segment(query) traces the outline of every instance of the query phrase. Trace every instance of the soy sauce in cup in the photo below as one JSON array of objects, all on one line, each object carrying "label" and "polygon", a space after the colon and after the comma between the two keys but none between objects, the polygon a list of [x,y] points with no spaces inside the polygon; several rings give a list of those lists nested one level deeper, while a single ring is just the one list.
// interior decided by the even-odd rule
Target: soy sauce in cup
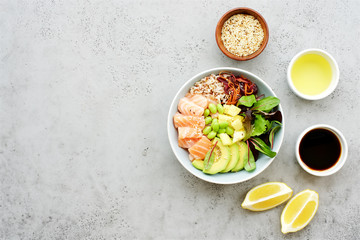
[{"label": "soy sauce in cup", "polygon": [[310,131],[303,137],[300,143],[299,150],[301,160],[310,168],[314,170],[322,171],[330,168],[335,165],[338,161],[341,153],[341,145],[339,140],[335,134],[328,130],[320,128],[318,128]]},{"label": "soy sauce in cup", "polygon": [[348,148],[346,140],[342,133],[334,127],[324,124],[320,124],[311,126],[303,131],[299,136],[296,145],[296,157],[298,162],[303,169],[309,173],[316,176],[327,176],[333,174],[342,168],[347,158]]}]

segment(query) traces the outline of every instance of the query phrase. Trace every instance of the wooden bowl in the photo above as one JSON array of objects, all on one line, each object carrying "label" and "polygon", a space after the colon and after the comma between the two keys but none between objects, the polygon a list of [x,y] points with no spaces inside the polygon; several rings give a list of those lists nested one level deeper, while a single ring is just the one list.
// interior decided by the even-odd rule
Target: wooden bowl
[{"label": "wooden bowl", "polygon": [[[243,7],[245,8],[236,8],[229,11],[224,14],[220,19],[216,27],[215,35],[217,44],[221,51],[227,56],[232,59],[240,61],[244,61],[252,59],[259,55],[264,49],[266,47],[269,37],[269,30],[266,22],[264,18],[259,13],[252,9]],[[263,29],[264,33],[264,38],[262,43],[259,49],[253,53],[249,55],[241,57],[233,54],[226,49],[221,38],[222,27],[226,20],[227,20],[232,16],[237,14],[246,14],[254,16],[260,23]]]}]

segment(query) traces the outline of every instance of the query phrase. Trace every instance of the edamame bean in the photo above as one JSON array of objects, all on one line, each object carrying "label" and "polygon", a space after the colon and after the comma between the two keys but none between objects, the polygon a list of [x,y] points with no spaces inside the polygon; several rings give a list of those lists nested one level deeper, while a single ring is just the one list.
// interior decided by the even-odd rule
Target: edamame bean
[{"label": "edamame bean", "polygon": [[207,125],[211,123],[212,122],[212,118],[209,116],[208,115],[205,119],[205,124]]},{"label": "edamame bean", "polygon": [[213,131],[212,131],[206,136],[210,139],[211,139],[215,138],[217,133]]},{"label": "edamame bean", "polygon": [[227,132],[226,131],[226,129],[224,129],[220,128],[218,132],[218,134],[223,133]]},{"label": "edamame bean", "polygon": [[212,128],[210,126],[206,126],[203,130],[203,134],[206,135],[207,135],[211,132]]},{"label": "edamame bean", "polygon": [[221,129],[227,129],[225,128],[229,126],[229,123],[227,122],[222,122],[219,124]]},{"label": "edamame bean", "polygon": [[219,123],[215,122],[216,123],[213,122],[211,126],[213,130],[213,131],[218,132],[219,130]]},{"label": "edamame bean", "polygon": [[226,129],[226,133],[229,135],[233,135],[234,133],[234,129],[228,126]]},{"label": "edamame bean", "polygon": [[204,113],[204,117],[205,117],[209,116],[210,112],[210,110],[209,109],[205,109]]},{"label": "edamame bean", "polygon": [[222,105],[221,104],[217,104],[217,111],[221,114],[223,114],[224,113],[224,109]]},{"label": "edamame bean", "polygon": [[210,103],[208,107],[211,113],[215,114],[217,111],[217,109],[215,105],[216,104]]},{"label": "edamame bean", "polygon": [[211,128],[212,126],[212,128],[216,133],[219,129],[219,125],[217,117],[216,119],[215,117],[212,121]]}]

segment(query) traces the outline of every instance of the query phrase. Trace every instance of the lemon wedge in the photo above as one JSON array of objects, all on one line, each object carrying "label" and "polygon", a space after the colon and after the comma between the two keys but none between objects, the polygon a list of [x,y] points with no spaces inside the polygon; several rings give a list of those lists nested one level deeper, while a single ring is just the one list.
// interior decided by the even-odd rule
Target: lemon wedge
[{"label": "lemon wedge", "polygon": [[288,200],[291,196],[293,192],[291,188],[284,183],[280,182],[269,182],[257,186],[251,189],[247,194],[242,204],[242,208],[254,211],[261,211],[273,208],[279,205]]},{"label": "lemon wedge", "polygon": [[319,201],[319,197],[318,193],[312,190],[307,189],[307,190],[302,191],[297,194],[288,202],[283,210],[281,217],[281,227],[282,225],[281,231],[284,233],[295,232],[300,230],[307,226],[314,216],[318,208]]}]

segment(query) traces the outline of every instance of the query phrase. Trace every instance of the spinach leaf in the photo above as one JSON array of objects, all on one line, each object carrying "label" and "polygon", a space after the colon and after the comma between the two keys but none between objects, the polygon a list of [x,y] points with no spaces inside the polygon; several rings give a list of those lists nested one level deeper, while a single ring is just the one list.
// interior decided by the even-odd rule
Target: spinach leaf
[{"label": "spinach leaf", "polygon": [[247,149],[247,153],[244,159],[245,163],[244,167],[246,171],[253,171],[256,167],[256,165],[254,157],[252,152],[249,146],[249,144],[247,141],[248,146]]},{"label": "spinach leaf", "polygon": [[237,106],[242,105],[247,107],[251,107],[255,102],[256,104],[256,99],[254,95],[250,95],[248,96],[242,96],[238,101]]},{"label": "spinach leaf", "polygon": [[255,120],[254,122],[252,131],[251,136],[259,136],[265,132],[266,132],[267,126],[268,125],[267,122],[263,116],[258,114],[255,114]]},{"label": "spinach leaf", "polygon": [[272,158],[276,156],[276,152],[271,151],[270,147],[266,145],[264,141],[259,138],[251,138],[251,142],[257,150]]},{"label": "spinach leaf", "polygon": [[275,134],[280,128],[279,124],[278,126],[276,126],[273,128],[271,130],[269,134],[269,140],[271,147],[270,145],[271,150],[273,147],[273,143]]},{"label": "spinach leaf", "polygon": [[269,112],[270,111],[275,107],[279,105],[280,101],[279,99],[273,96],[269,96],[262,99],[255,103],[252,109],[252,110],[256,110],[265,112]]}]

